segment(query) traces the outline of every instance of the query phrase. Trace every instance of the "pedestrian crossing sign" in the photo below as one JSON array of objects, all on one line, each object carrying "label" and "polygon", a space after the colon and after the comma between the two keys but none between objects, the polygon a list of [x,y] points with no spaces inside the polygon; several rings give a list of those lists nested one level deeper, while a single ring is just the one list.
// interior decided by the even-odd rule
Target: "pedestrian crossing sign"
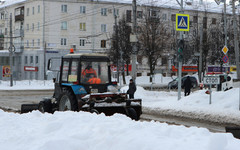
[{"label": "pedestrian crossing sign", "polygon": [[189,31],[189,14],[176,14],[176,31]]}]

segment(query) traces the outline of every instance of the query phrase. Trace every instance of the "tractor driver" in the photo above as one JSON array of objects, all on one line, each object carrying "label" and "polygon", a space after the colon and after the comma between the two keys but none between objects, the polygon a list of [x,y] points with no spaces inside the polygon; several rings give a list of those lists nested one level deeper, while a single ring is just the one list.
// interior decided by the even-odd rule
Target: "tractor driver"
[{"label": "tractor driver", "polygon": [[96,71],[92,68],[91,64],[88,64],[86,68],[82,71],[82,74],[81,72],[83,79],[86,81],[84,82],[88,81],[88,80],[91,76],[92,75],[97,76],[97,75]]},{"label": "tractor driver", "polygon": [[92,75],[91,73],[90,78],[88,81],[89,84],[100,84],[101,83],[101,79],[96,77],[93,73]]}]

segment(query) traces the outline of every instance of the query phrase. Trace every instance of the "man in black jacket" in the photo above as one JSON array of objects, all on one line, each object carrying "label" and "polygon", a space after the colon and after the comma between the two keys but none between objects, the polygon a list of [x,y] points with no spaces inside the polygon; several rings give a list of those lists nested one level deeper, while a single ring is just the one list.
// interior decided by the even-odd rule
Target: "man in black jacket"
[{"label": "man in black jacket", "polygon": [[128,95],[129,93],[129,99],[134,99],[134,94],[136,90],[136,86],[132,79],[130,79],[129,88],[127,92]]},{"label": "man in black jacket", "polygon": [[192,84],[191,80],[189,76],[187,76],[187,78],[184,82],[183,87],[185,88],[184,93],[185,91],[185,96],[190,95],[191,90],[192,86]]}]

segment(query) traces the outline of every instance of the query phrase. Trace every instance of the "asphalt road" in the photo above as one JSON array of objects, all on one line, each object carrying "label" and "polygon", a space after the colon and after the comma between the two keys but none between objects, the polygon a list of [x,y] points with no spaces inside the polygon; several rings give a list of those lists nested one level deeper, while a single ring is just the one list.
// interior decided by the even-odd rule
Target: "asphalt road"
[{"label": "asphalt road", "polygon": [[18,111],[21,109],[21,105],[24,104],[32,104],[40,102],[44,97],[51,97],[53,94],[53,90],[0,90],[0,108],[8,109],[11,110]]}]

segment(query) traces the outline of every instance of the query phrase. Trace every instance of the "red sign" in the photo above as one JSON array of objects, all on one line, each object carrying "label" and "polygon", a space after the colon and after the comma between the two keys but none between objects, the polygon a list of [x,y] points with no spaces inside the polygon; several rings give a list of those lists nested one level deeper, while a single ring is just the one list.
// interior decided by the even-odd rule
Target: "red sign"
[{"label": "red sign", "polygon": [[10,75],[11,71],[10,66],[2,66],[2,76],[5,77],[10,77]]},{"label": "red sign", "polygon": [[[182,72],[198,72],[198,67],[196,66],[182,66]],[[179,70],[174,66],[172,66],[172,70],[173,72],[177,72]]]},{"label": "red sign", "polygon": [[37,72],[38,71],[38,67],[26,66],[24,66],[24,71],[30,71]]},{"label": "red sign", "polygon": [[224,63],[227,63],[229,59],[227,55],[224,55],[222,59]]},{"label": "red sign", "polygon": [[[111,67],[110,67],[112,72],[116,72],[117,70],[117,66],[115,65],[111,65]],[[128,65],[128,71],[132,71],[132,65]],[[125,63],[124,67],[124,71],[127,71],[127,65]],[[120,66],[119,68],[119,72],[121,70]]]}]

